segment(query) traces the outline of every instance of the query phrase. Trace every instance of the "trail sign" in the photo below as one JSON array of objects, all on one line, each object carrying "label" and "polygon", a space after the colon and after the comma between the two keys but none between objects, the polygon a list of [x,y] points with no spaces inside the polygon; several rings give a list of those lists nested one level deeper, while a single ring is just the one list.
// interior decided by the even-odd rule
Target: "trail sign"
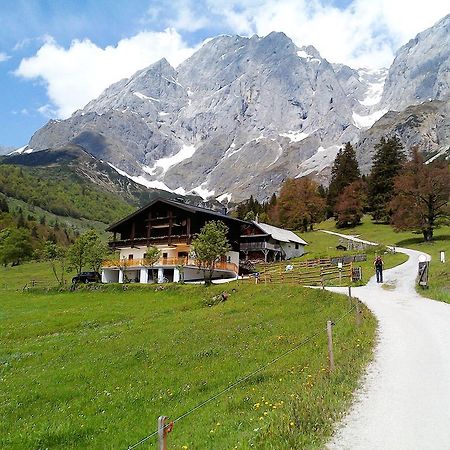
[{"label": "trail sign", "polygon": [[418,280],[418,284],[423,287],[428,288],[429,267],[429,261],[420,261],[419,264]]}]

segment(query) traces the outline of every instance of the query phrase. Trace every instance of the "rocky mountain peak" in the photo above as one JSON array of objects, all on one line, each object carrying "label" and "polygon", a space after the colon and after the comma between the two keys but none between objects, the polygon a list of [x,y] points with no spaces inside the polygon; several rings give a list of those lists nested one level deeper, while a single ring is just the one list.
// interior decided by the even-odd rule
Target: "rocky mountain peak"
[{"label": "rocky mountain peak", "polygon": [[420,33],[413,39],[399,49],[392,65],[389,70],[382,99],[383,106],[389,109],[400,111],[410,105],[417,104],[434,99],[446,99],[450,94],[450,15],[447,15],[432,27]]},{"label": "rocky mountain peak", "polygon": [[[233,200],[243,200],[252,194],[260,200],[270,197],[284,179],[312,174],[325,182],[329,174],[329,169],[340,146],[347,141],[357,142],[361,135],[367,143],[385,131],[409,134],[404,142],[419,142],[411,135],[424,132],[427,127],[443,126],[439,114],[446,110],[445,105],[431,109],[415,109],[416,122],[423,119],[424,126],[409,128],[407,116],[392,114],[384,120],[379,120],[387,111],[423,101],[426,97],[448,99],[449,51],[448,16],[400,49],[386,79],[386,70],[355,69],[342,64],[331,64],[312,46],[297,47],[285,33],[273,32],[263,37],[255,35],[250,37],[222,35],[208,41],[188,59],[175,68],[164,59],[111,86],[84,108],[65,121],[50,122],[33,136],[29,145],[36,150],[64,145],[70,142],[80,145],[118,170],[146,185],[184,193],[193,192],[205,196],[232,196]],[[431,132],[427,147],[435,149],[447,140],[447,134]],[[358,146],[359,152],[368,151],[362,142]],[[367,167],[368,159],[361,156],[360,161]],[[396,122],[401,121],[403,125],[397,128]]]}]

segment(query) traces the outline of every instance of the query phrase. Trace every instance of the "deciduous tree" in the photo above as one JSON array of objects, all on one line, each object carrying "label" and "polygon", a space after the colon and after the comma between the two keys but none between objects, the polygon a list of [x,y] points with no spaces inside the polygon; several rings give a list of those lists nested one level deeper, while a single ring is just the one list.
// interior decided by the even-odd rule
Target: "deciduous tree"
[{"label": "deciduous tree", "polygon": [[90,230],[77,238],[73,245],[70,246],[67,254],[68,260],[68,270],[76,270],[79,274],[83,269],[84,267],[88,267],[94,271],[99,271],[102,262],[105,258],[108,252],[106,245],[102,243],[99,234],[94,230]]},{"label": "deciduous tree", "polygon": [[429,241],[433,239],[433,231],[441,222],[450,218],[449,198],[450,194],[450,177],[448,165],[444,163],[437,163],[426,164],[417,149],[414,149],[412,160],[405,165],[404,170],[395,178],[394,197],[389,205],[393,212],[391,222],[396,230],[420,230],[423,234],[424,240]]},{"label": "deciduous tree", "polygon": [[358,180],[345,187],[343,191],[337,199],[335,210],[336,223],[338,227],[352,227],[360,223],[360,221],[363,216],[365,189],[364,183],[360,180]]},{"label": "deciduous tree", "polygon": [[64,277],[66,269],[66,256],[67,252],[66,249],[50,241],[46,241],[43,248],[42,252],[42,256],[44,260],[49,262],[53,273],[59,285],[64,285],[65,281]]},{"label": "deciduous tree", "polygon": [[31,257],[33,251],[30,232],[26,229],[14,229],[8,228],[0,231],[0,263],[6,266],[11,263],[13,265],[18,265],[24,260]]},{"label": "deciduous tree", "polygon": [[279,225],[292,230],[300,230],[305,232],[313,226],[313,224],[323,220],[325,213],[325,201],[319,194],[319,185],[308,177],[297,179],[287,179],[284,183],[281,189],[280,194],[275,207],[272,211],[272,221]]},{"label": "deciduous tree", "polygon": [[213,272],[216,266],[216,264],[230,249],[230,245],[227,238],[228,228],[222,221],[210,221],[205,224],[196,238],[192,241],[191,250],[194,257],[197,261],[199,268],[203,268],[205,272],[205,283],[210,284],[212,279]]}]

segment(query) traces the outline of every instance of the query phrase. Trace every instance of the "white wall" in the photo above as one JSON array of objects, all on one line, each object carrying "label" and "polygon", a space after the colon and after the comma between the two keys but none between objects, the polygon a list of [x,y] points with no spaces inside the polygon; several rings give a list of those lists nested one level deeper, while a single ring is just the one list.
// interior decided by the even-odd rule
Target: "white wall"
[{"label": "white wall", "polygon": [[119,271],[116,269],[102,269],[102,282],[105,283],[118,283],[119,281]]},{"label": "white wall", "polygon": [[226,253],[227,261],[228,262],[230,262],[236,264],[237,267],[239,267],[239,252],[230,251]]},{"label": "white wall", "polygon": [[288,243],[281,243],[281,246],[285,253],[286,260],[287,259],[289,259],[300,256],[304,254],[304,246],[300,244],[298,244],[299,248],[297,249],[295,248],[295,244],[290,242]]}]

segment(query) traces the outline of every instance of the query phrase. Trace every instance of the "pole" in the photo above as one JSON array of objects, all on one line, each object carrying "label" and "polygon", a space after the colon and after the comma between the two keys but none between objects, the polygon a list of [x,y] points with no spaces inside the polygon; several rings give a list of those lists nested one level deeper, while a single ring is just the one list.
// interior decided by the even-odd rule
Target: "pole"
[{"label": "pole", "polygon": [[171,432],[173,428],[173,422],[166,424],[168,417],[164,416],[160,416],[158,419],[158,450],[167,450],[167,434]]},{"label": "pole", "polygon": [[334,357],[333,349],[332,332],[332,326],[333,324],[331,320],[327,320],[327,326],[328,346],[329,365],[329,369],[331,373],[335,370]]},{"label": "pole", "polygon": [[357,327],[360,327],[361,323],[361,316],[360,301],[358,300],[356,300],[356,323]]},{"label": "pole", "polygon": [[348,286],[348,290],[349,304],[350,308],[352,305],[352,299],[351,286]]}]

